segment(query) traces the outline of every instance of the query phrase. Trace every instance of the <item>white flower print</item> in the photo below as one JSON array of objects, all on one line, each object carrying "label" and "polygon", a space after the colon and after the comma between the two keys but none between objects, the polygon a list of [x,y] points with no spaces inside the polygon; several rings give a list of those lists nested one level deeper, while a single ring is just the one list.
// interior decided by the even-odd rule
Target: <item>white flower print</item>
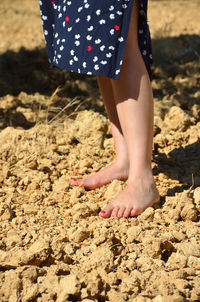
[{"label": "white flower print", "polygon": [[100,48],[101,52],[102,51],[105,49],[105,45],[102,45]]},{"label": "white flower print", "polygon": [[114,14],[110,14],[109,17],[111,19],[115,19],[115,15]]},{"label": "white flower print", "polygon": [[101,39],[97,38],[99,39],[95,40],[95,44],[99,44],[101,41]]},{"label": "white flower print", "polygon": [[79,7],[78,10],[78,12],[82,12],[81,11],[83,8],[84,7]]},{"label": "white flower print", "polygon": [[96,56],[93,58],[93,62],[96,62],[98,59],[98,57]]},{"label": "white flower print", "polygon": [[89,14],[86,19],[88,21],[92,20],[91,19],[91,16]]},{"label": "white flower print", "polygon": [[125,10],[127,7],[127,5],[126,4],[122,4],[122,6]]},{"label": "white flower print", "polygon": [[101,24],[105,24],[106,23],[105,19],[100,19],[102,20],[99,20],[100,25]]},{"label": "white flower print", "polygon": [[107,52],[106,57],[110,58],[112,55],[111,53],[108,53]]},{"label": "white flower print", "polygon": [[80,45],[80,41],[78,40],[76,40],[75,43],[76,46],[79,46]]},{"label": "white flower print", "polygon": [[107,64],[107,61],[103,61],[103,59],[100,63],[104,65]]},{"label": "white flower print", "polygon": [[97,63],[94,67],[95,70],[98,70],[99,69],[99,65]]},{"label": "white flower print", "polygon": [[43,20],[47,20],[48,18],[48,17],[43,15],[42,18]]},{"label": "white flower print", "polygon": [[92,26],[88,27],[88,31],[92,31],[94,27],[91,25]]},{"label": "white flower print", "polygon": [[92,38],[92,36],[88,35],[86,37],[87,40],[91,40]]},{"label": "white flower print", "polygon": [[115,48],[115,47],[111,45],[111,46],[108,47],[109,49],[114,50]]}]

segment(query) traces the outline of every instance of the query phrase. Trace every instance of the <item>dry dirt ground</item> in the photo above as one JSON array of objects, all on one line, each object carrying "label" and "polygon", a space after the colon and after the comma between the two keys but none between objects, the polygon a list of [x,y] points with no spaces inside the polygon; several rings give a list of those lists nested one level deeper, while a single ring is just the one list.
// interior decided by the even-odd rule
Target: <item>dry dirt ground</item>
[{"label": "dry dirt ground", "polygon": [[176,302],[200,300],[200,161],[200,18],[199,1],[149,1],[149,18],[152,36],[154,63],[152,67],[155,110],[154,145],[152,159],[153,172],[161,197],[161,204],[156,208],[149,208],[137,217],[119,219],[115,218],[104,219],[98,216],[100,209],[125,187],[126,183],[117,180],[96,190],[87,190],[82,187],[71,187],[69,183],[70,177],[84,177],[101,169],[112,162],[115,156],[112,136],[102,99],[98,91],[95,76],[86,76],[49,67],[44,41],[37,0],[1,0],[0,5],[0,166],[0,301],[19,302],[31,301],[40,302],[93,301]]}]

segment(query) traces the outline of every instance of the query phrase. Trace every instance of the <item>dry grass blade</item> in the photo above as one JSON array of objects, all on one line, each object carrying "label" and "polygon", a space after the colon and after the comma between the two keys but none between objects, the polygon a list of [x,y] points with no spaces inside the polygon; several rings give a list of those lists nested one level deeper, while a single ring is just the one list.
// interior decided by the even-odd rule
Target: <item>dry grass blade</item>
[{"label": "dry grass blade", "polygon": [[50,103],[51,104],[53,99],[57,94],[57,93],[61,91],[63,89],[59,86],[58,86],[49,99],[48,104],[46,115],[46,124],[48,124],[48,116],[50,107]]},{"label": "dry grass blade", "polygon": [[60,120],[58,118],[58,116],[62,113],[68,108],[80,102],[80,100],[76,97],[70,102],[55,115],[49,122],[46,123],[50,125],[52,122],[56,120],[56,121]]}]

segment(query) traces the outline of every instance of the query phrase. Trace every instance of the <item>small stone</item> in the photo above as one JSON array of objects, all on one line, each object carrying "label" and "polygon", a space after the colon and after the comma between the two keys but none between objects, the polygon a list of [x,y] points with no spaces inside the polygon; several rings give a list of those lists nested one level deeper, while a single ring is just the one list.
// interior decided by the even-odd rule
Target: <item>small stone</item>
[{"label": "small stone", "polygon": [[23,257],[21,255],[20,259],[20,263],[21,265],[30,264],[39,266],[40,264],[46,260],[49,256],[50,248],[48,240],[41,239],[33,243],[30,248],[26,251],[24,252]]},{"label": "small stone", "polygon": [[181,269],[185,267],[186,267],[187,261],[187,257],[179,253],[172,253],[167,262],[166,265],[169,270]]},{"label": "small stone", "polygon": [[60,280],[58,294],[57,302],[63,302],[68,301],[69,295],[77,295],[80,293],[81,285],[81,284],[78,277],[75,275],[70,274],[70,275],[62,277]]},{"label": "small stone", "polygon": [[163,297],[161,295],[157,295],[153,300],[153,302],[164,302]]},{"label": "small stone", "polygon": [[27,167],[32,170],[37,170],[38,164],[37,160],[35,159],[33,160],[31,160],[28,162],[26,164]]},{"label": "small stone", "polygon": [[5,205],[1,205],[0,208],[0,221],[8,220],[11,221],[14,216],[14,212],[8,205],[4,204]]},{"label": "small stone", "polygon": [[90,234],[90,232],[82,227],[80,226],[75,232],[71,233],[69,233],[69,239],[74,241],[77,242],[81,242],[88,238]]},{"label": "small stone", "polygon": [[196,204],[196,208],[200,213],[200,187],[197,187],[194,191],[193,195],[195,206]]},{"label": "small stone", "polygon": [[193,123],[194,117],[193,119],[183,110],[180,107],[176,106],[172,106],[169,111],[166,115],[164,120],[164,124],[170,129],[177,131],[177,130],[184,131]]},{"label": "small stone", "polygon": [[61,177],[54,182],[52,187],[54,192],[62,193],[68,191],[69,187],[69,182],[66,175],[62,175]]},{"label": "small stone", "polygon": [[185,220],[196,221],[197,219],[197,212],[195,208],[194,204],[187,204],[182,210],[180,216],[181,214],[182,219]]},{"label": "small stone", "polygon": [[131,243],[135,240],[138,240],[138,237],[142,231],[142,228],[139,226],[132,226],[134,227],[130,227],[127,232],[127,243]]},{"label": "small stone", "polygon": [[152,221],[154,216],[154,209],[152,207],[148,207],[145,211],[138,216],[138,220],[141,221],[147,220],[148,221]]},{"label": "small stone", "polygon": [[23,301],[33,301],[36,296],[38,293],[38,284],[33,284],[29,282],[25,282],[27,283],[23,283]]},{"label": "small stone", "polygon": [[15,246],[16,244],[20,244],[22,240],[17,231],[13,229],[9,230],[7,234],[7,238],[5,238],[5,241],[7,248],[11,248]]},{"label": "small stone", "polygon": [[107,199],[109,200],[113,198],[122,191],[122,185],[121,181],[115,179],[115,180],[112,181],[108,186],[106,191],[104,195],[106,200]]},{"label": "small stone", "polygon": [[200,245],[196,242],[183,242],[180,247],[180,248],[185,256],[189,256],[200,257]]},{"label": "small stone", "polygon": [[117,302],[115,301],[120,302],[125,302],[126,300],[123,296],[123,294],[116,290],[112,289],[108,291],[108,294],[109,302]]},{"label": "small stone", "polygon": [[29,215],[33,214],[31,215],[36,215],[38,212],[38,208],[35,207],[34,204],[28,204],[26,203],[22,205],[22,207],[24,211],[25,214]]},{"label": "small stone", "polygon": [[188,264],[187,262],[188,266],[188,267],[193,268],[197,269],[195,270],[200,270],[200,258],[192,256],[189,256],[188,259]]}]

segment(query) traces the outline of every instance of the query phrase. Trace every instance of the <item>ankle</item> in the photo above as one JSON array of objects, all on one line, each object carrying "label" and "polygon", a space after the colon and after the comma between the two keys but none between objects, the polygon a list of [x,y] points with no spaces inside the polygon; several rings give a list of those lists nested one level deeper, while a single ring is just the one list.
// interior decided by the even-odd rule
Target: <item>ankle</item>
[{"label": "ankle", "polygon": [[121,158],[123,157],[117,159],[117,157],[114,162],[116,166],[120,169],[128,169],[129,167],[129,161],[127,157],[125,158]]},{"label": "ankle", "polygon": [[151,167],[146,167],[141,169],[132,171],[129,172],[129,176],[127,182],[127,184],[134,184],[142,181],[143,182],[149,183],[153,184],[154,183],[154,179]]}]

